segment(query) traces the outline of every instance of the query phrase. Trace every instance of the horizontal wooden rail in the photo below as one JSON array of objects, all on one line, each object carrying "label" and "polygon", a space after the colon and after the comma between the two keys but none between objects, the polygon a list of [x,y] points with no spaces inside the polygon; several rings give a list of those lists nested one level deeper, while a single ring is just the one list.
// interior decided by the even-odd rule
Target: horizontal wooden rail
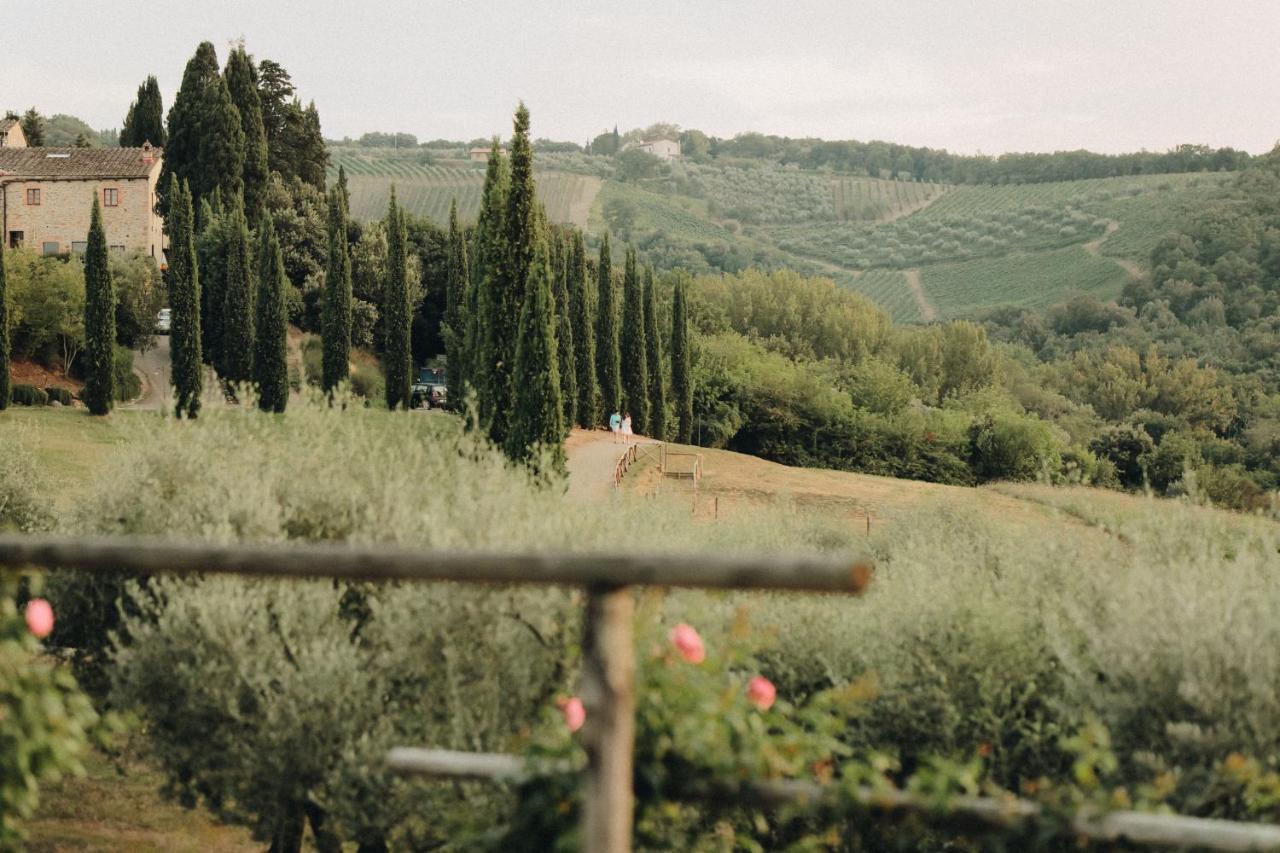
[{"label": "horizontal wooden rail", "polygon": [[[1131,811],[1082,812],[1070,820],[1070,829],[1078,837],[1095,841],[1126,842],[1132,845],[1225,851],[1257,851],[1280,850],[1280,826]],[[901,791],[878,791],[864,787],[853,798],[871,813],[884,817],[914,815],[933,826],[974,831],[991,830],[1027,830],[1058,825],[1058,818],[1031,802],[1015,798],[954,797],[943,811],[932,801]],[[504,782],[523,780],[533,771],[520,756],[397,747],[387,758],[391,769],[399,774],[446,778],[465,778]],[[750,804],[768,808],[839,806],[843,794],[834,787],[803,781],[767,781],[736,784],[718,782],[688,786],[683,795],[688,799]]]},{"label": "horizontal wooden rail", "polygon": [[82,538],[0,535],[0,566],[59,568],[163,574],[234,574],[282,578],[325,577],[378,581],[444,581],[570,585],[604,587],[638,585],[728,589],[761,589],[851,593],[862,592],[871,578],[870,562],[856,557],[832,558],[778,555],[566,553],[562,552],[444,552],[432,550],[332,544],[266,545],[190,543],[140,537]]}]

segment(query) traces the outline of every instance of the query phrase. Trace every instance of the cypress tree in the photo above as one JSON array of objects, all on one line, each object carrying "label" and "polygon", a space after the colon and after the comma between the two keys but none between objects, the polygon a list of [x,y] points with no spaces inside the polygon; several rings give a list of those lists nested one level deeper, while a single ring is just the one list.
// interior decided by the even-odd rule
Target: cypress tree
[{"label": "cypress tree", "polygon": [[606,232],[601,246],[598,265],[598,308],[596,346],[598,379],[604,418],[622,407],[621,359],[617,299],[612,273],[609,236]]},{"label": "cypress tree", "polygon": [[337,181],[337,186],[342,195],[343,199],[344,209],[350,211],[350,195],[348,186],[348,182],[344,167],[340,163]]},{"label": "cypress tree", "polygon": [[199,155],[208,98],[207,91],[212,82],[221,77],[214,47],[207,41],[201,43],[185,68],[181,85],[168,114],[167,123],[168,144],[165,148],[160,179],[157,190],[161,200],[161,210],[167,214],[167,191],[174,185],[170,179],[174,176],[187,181],[193,192],[200,185],[195,176],[199,166]]},{"label": "cypress tree", "polygon": [[570,263],[571,251],[567,251],[563,239],[553,238],[559,247],[557,254],[558,264],[553,270],[556,285],[555,294],[557,361],[559,368],[560,391],[563,407],[563,427],[567,433],[576,419],[577,399],[575,351],[575,340],[572,329],[572,308],[569,293]]},{"label": "cypress tree", "polygon": [[287,358],[287,338],[288,324],[286,304],[287,281],[281,248],[268,213],[259,228],[257,308],[254,326],[255,336],[253,367],[253,377],[259,397],[259,408],[265,412],[283,413],[287,405],[289,392]]},{"label": "cypress tree", "polygon": [[[223,378],[230,383],[248,383],[253,377],[254,336],[257,270],[247,222],[243,207],[238,196],[234,201],[225,225],[225,282],[220,309],[221,319],[220,371]],[[202,268],[202,287],[205,281]]]},{"label": "cypress tree", "polygon": [[387,217],[385,221],[388,246],[387,255],[388,277],[384,287],[383,316],[385,342],[383,358],[385,374],[385,388],[387,407],[393,411],[399,407],[409,408],[412,382],[411,321],[407,276],[406,227],[403,211],[397,206],[394,184],[391,189]]},{"label": "cypress tree", "polygon": [[244,140],[244,147],[242,175],[245,212],[249,223],[256,225],[264,207],[267,182],[269,178],[267,144],[261,102],[256,81],[256,70],[242,43],[230,53],[224,75],[230,98],[238,113]]},{"label": "cypress tree", "polygon": [[0,411],[6,410],[10,402],[10,343],[6,276],[3,241],[0,239]]},{"label": "cypress tree", "polygon": [[676,419],[676,441],[685,444],[692,443],[693,415],[691,365],[688,319],[686,296],[687,277],[682,272],[676,281],[672,309],[672,335],[671,352],[672,394],[674,399]]},{"label": "cypress tree", "polygon": [[322,309],[322,388],[330,393],[349,376],[353,308],[352,277],[351,262],[347,242],[347,212],[341,190],[336,187],[328,193],[328,260]]},{"label": "cypress tree", "polygon": [[136,100],[131,104],[120,132],[119,143],[121,147],[139,147],[148,142],[157,147],[165,148],[167,140],[164,124],[163,103],[157,80],[154,76],[148,76],[138,89]]},{"label": "cypress tree", "polygon": [[563,473],[565,465],[563,443],[564,428],[555,327],[556,315],[552,291],[553,272],[547,242],[544,237],[535,236],[530,266],[526,270],[527,293],[522,306],[519,320],[510,426],[505,442],[506,454],[513,459],[536,464],[548,453],[550,469],[538,469],[544,475]]},{"label": "cypress tree", "polygon": [[20,123],[28,147],[43,147],[45,143],[45,133],[46,123],[44,118],[34,106],[25,111]]},{"label": "cypress tree", "polygon": [[644,336],[646,345],[649,415],[649,435],[659,440],[665,440],[667,432],[666,415],[666,398],[661,341],[657,328],[657,305],[653,272],[651,268],[646,268],[644,278]]},{"label": "cypress tree", "polygon": [[223,313],[222,309],[225,298],[228,248],[228,224],[219,192],[200,201],[195,240],[201,288],[201,330],[202,356],[204,363],[213,365],[222,372]]},{"label": "cypress tree", "polygon": [[464,406],[464,400],[469,379],[466,352],[467,325],[470,321],[467,302],[470,277],[465,237],[458,221],[456,199],[451,202],[446,260],[446,304],[442,332],[446,349],[448,372],[448,400],[453,409],[460,412]]},{"label": "cypress tree", "polygon": [[[595,288],[588,285],[585,249],[581,232],[574,231],[568,264],[570,312],[575,361],[573,368],[577,393],[576,422],[584,428],[594,427],[599,421],[599,392],[596,374],[595,315]],[[569,370],[569,366],[562,365],[562,376]]]},{"label": "cypress tree", "polygon": [[116,298],[109,268],[107,241],[103,227],[99,202],[95,192],[91,213],[91,219],[85,254],[85,292],[84,325],[86,341],[85,350],[85,383],[83,397],[91,414],[104,415],[109,413],[114,403],[113,362],[114,355]]},{"label": "cypress tree", "polygon": [[195,418],[199,412],[202,387],[201,295],[194,232],[192,197],[186,182],[179,182],[177,176],[171,176],[168,196],[170,212],[166,222],[170,237],[169,262],[169,298],[172,315],[170,336],[171,374],[175,398],[175,416]]},{"label": "cypress tree", "polygon": [[498,393],[502,385],[495,341],[501,338],[503,327],[512,321],[501,297],[507,261],[505,222],[509,176],[506,162],[501,153],[499,142],[495,136],[491,146],[475,238],[476,247],[473,274],[476,307],[472,346],[468,348],[473,359],[469,374],[478,397],[480,424],[487,432],[503,397]]},{"label": "cypress tree", "polygon": [[634,249],[628,246],[625,259],[623,290],[624,306],[621,333],[621,361],[624,411],[631,413],[635,433],[649,436],[649,388],[644,319],[643,287],[638,274]]},{"label": "cypress tree", "polygon": [[492,403],[491,416],[488,421],[490,438],[498,446],[505,444],[514,398],[513,374],[520,314],[537,239],[536,200],[531,144],[529,138],[529,111],[521,102],[514,116],[510,179],[503,222],[506,257],[498,275],[492,277],[491,312],[488,317],[489,327],[487,354],[491,362],[487,393]]},{"label": "cypress tree", "polygon": [[232,100],[226,81],[218,74],[206,91],[206,110],[201,126],[201,136],[198,149],[198,163],[192,188],[194,198],[202,198],[218,189],[225,200],[244,193],[245,137],[239,113]]}]

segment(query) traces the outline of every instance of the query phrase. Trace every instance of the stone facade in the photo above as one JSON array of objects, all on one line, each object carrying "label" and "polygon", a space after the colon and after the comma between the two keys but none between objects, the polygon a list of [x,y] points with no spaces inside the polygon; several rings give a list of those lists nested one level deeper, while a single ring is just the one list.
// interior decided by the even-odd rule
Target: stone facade
[{"label": "stone facade", "polygon": [[679,141],[665,139],[656,139],[642,142],[634,146],[640,150],[645,151],[665,161],[672,161],[680,158],[681,152]]},{"label": "stone facade", "polygon": [[164,263],[162,220],[154,211],[161,163],[160,150],[145,146],[141,148],[105,149],[62,149],[46,148],[0,149],[0,234],[9,247],[23,246],[45,254],[62,254],[82,251],[87,237],[93,199],[97,198],[101,208],[108,245],[118,251],[138,250]]}]

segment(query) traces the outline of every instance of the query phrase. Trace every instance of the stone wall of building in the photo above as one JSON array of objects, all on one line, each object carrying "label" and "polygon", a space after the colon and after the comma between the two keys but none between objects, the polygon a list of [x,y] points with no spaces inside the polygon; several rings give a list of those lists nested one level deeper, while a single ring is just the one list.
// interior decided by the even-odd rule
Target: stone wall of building
[{"label": "stone wall of building", "polygon": [[[159,171],[158,166],[149,178],[93,180],[55,179],[17,181],[3,185],[5,196],[5,243],[10,244],[12,232],[23,232],[23,245],[38,252],[44,251],[46,243],[57,243],[57,253],[71,252],[87,239],[92,203],[95,194],[102,208],[103,224],[109,246],[141,251],[154,257],[158,263],[162,261],[162,225],[160,217],[152,212],[155,202],[155,183]],[[114,206],[105,206],[104,192],[107,188],[116,190],[118,203]],[[39,189],[40,204],[27,204],[28,189]]]}]

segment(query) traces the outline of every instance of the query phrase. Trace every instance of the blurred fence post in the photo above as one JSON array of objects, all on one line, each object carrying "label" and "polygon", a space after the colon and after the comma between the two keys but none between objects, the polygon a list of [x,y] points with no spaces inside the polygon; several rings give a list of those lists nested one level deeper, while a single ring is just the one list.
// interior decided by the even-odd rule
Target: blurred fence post
[{"label": "blurred fence post", "polygon": [[634,805],[632,788],[635,709],[633,630],[634,601],[629,587],[597,587],[589,588],[584,621],[581,696],[587,714],[581,736],[588,758],[583,780],[582,850],[594,853],[630,853]]}]

